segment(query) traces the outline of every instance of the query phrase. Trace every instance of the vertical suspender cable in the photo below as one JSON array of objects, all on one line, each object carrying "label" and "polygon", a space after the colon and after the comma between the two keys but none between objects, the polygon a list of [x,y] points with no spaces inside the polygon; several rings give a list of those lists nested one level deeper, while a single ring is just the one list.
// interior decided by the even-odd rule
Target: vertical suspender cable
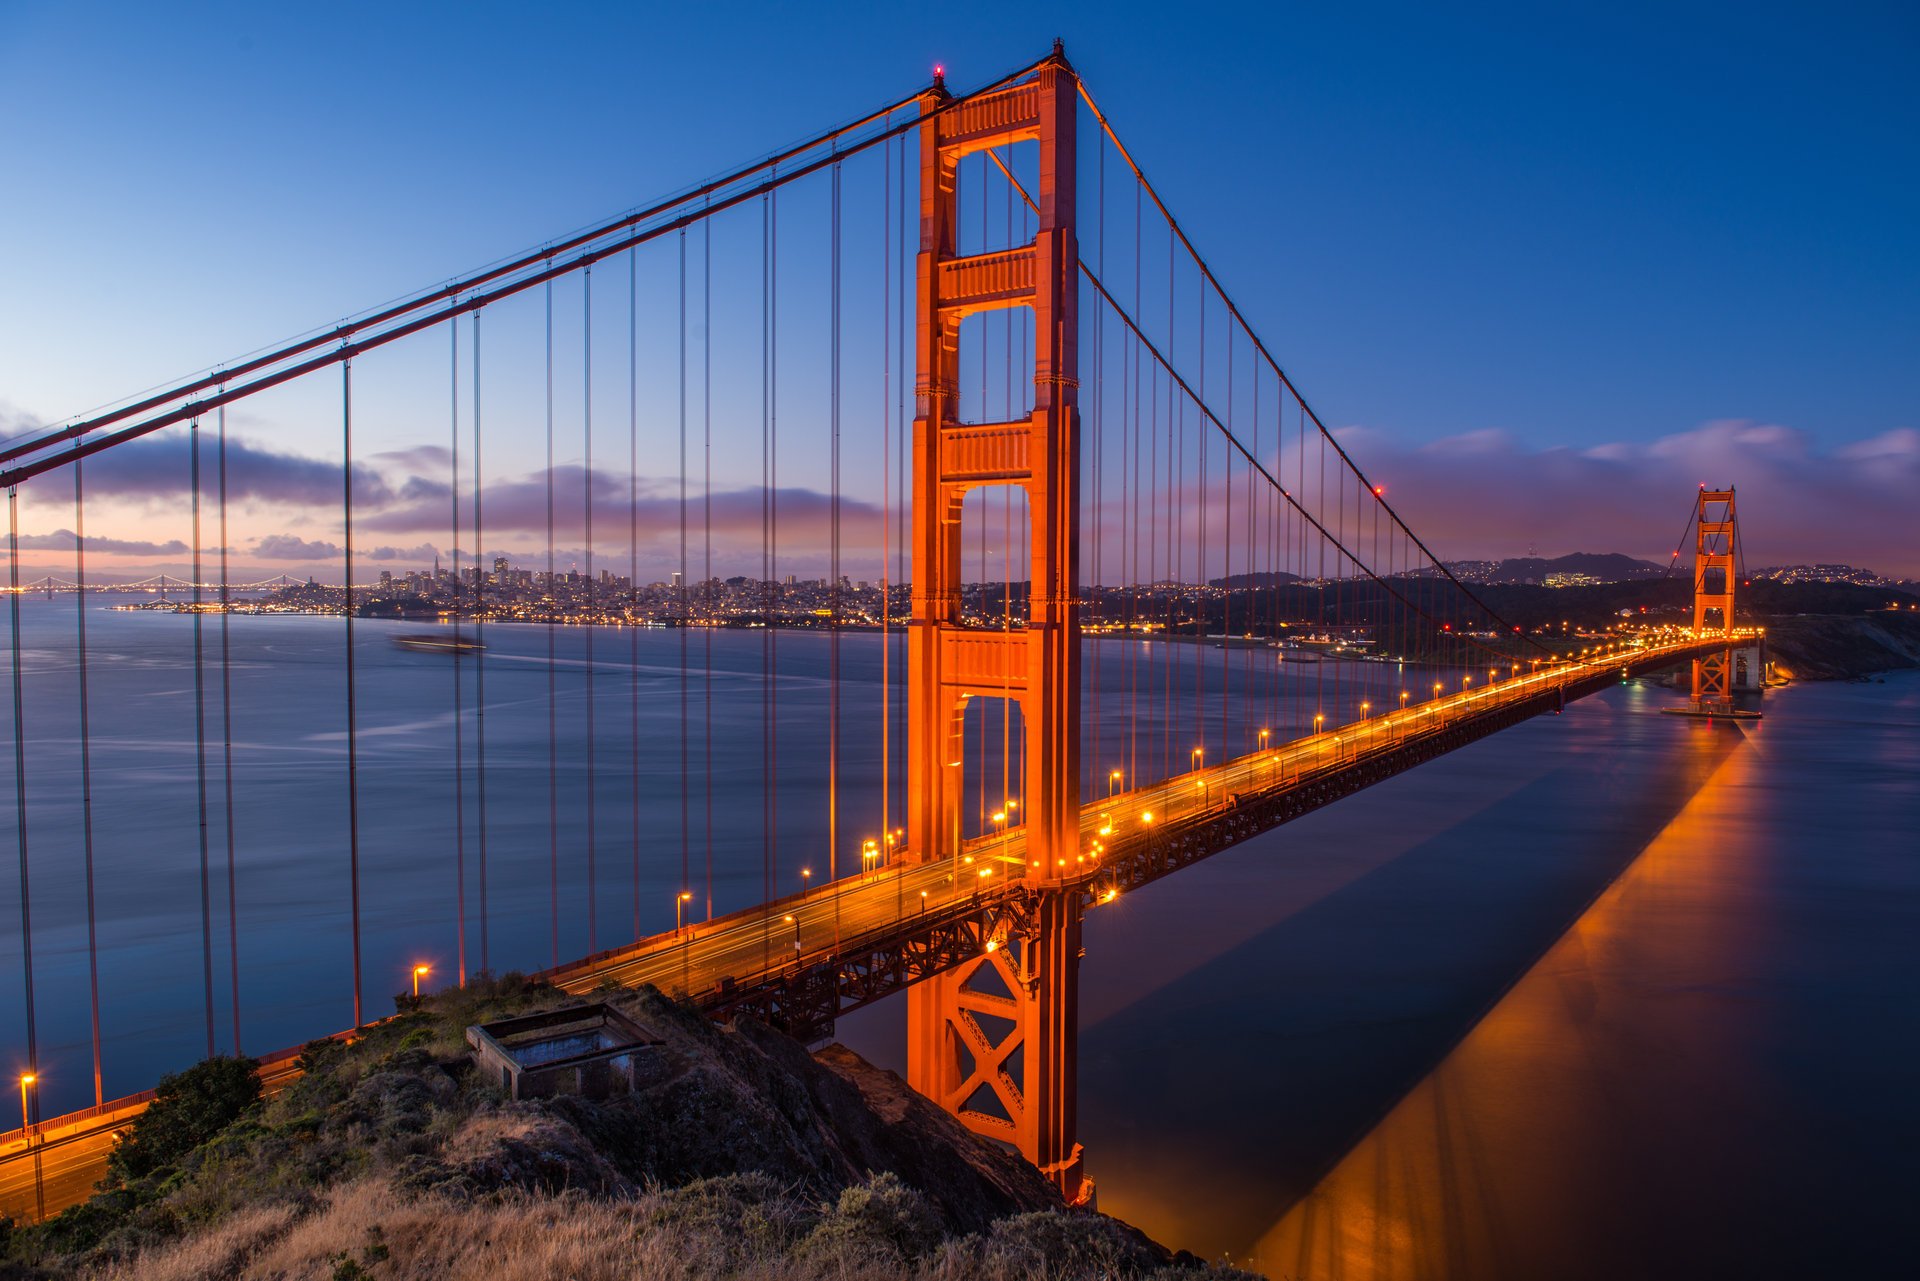
[{"label": "vertical suspender cable", "polygon": [[712,691],[713,574],[712,557],[712,404],[711,317],[712,297],[711,248],[712,222],[708,220],[702,222],[703,246],[703,294],[702,311],[703,333],[703,591],[706,617],[703,621],[703,699],[704,807],[705,917],[710,920],[714,915],[713,740]]},{"label": "vertical suspender cable", "polygon": [[75,508],[76,636],[78,675],[83,847],[88,944],[90,1026],[95,1106],[104,1104],[100,1019],[92,809],[88,647],[86,632],[86,597],[83,459],[73,463]]},{"label": "vertical suspender cable", "polygon": [[[24,721],[17,485],[9,488],[9,561],[12,700],[21,927],[22,971],[24,981],[28,1075],[38,1076],[37,1033],[31,928],[27,790]],[[33,1092],[33,1108],[22,1121],[28,1126],[37,1118],[39,1091]]]},{"label": "vertical suspender cable", "polygon": [[203,979],[207,1058],[216,1053],[213,975],[209,842],[208,787],[205,733],[204,662],[202,588],[200,441],[199,419],[195,417],[189,424],[193,582],[191,586],[194,677],[194,710],[198,820],[199,869],[203,955]]},{"label": "vertical suspender cable", "polygon": [[556,617],[558,602],[556,587],[554,531],[554,373],[553,350],[553,289],[551,279],[545,285],[545,436],[546,578],[544,604],[545,621],[548,730],[548,771],[550,918],[550,965],[559,966],[558,825],[557,690]]},{"label": "vertical suspender cable", "polygon": [[691,885],[690,781],[691,777],[689,706],[690,700],[687,633],[688,505],[687,444],[688,371],[687,282],[686,228],[678,232],[678,298],[679,312],[678,385],[678,463],[679,571],[675,605],[678,615],[680,734],[680,892],[687,892]]},{"label": "vertical suspender cable", "polygon": [[[883,495],[881,518],[882,546],[878,579],[881,599],[880,805],[884,848],[892,848],[891,773],[891,646],[889,594],[892,487],[892,390],[893,168],[894,146],[883,147],[882,205],[882,322],[880,327],[882,354],[881,470]],[[904,899],[904,878],[896,878],[896,914],[901,910]],[[890,111],[886,123],[891,124]]]},{"label": "vertical suspender cable", "polygon": [[[829,290],[829,422],[830,448],[829,557],[829,644],[827,825],[830,868],[839,848],[840,686],[840,615],[842,603],[840,588],[840,513],[841,447],[840,433],[841,209],[841,165],[831,167],[830,199]],[[838,943],[839,895],[834,896],[836,948]]]},{"label": "vertical suspender cable", "polygon": [[473,367],[472,379],[474,548],[476,560],[481,566],[476,576],[474,607],[474,631],[476,646],[474,657],[475,693],[477,868],[480,972],[490,972],[487,858],[488,850],[487,771],[485,725],[486,713],[484,628],[486,609],[482,596],[486,580],[483,513],[481,362],[481,311],[475,310],[472,317]]},{"label": "vertical suspender cable", "polygon": [[[452,666],[453,718],[455,873],[457,980],[464,988],[467,973],[465,902],[464,694],[461,669],[461,601],[460,520],[458,318],[449,321],[450,369],[450,525],[451,535],[454,659]],[[477,582],[482,555],[476,547],[473,557]]]},{"label": "vertical suspender cable", "polygon": [[630,249],[627,255],[629,267],[629,334],[628,338],[629,380],[629,581],[627,622],[629,646],[629,792],[632,939],[636,942],[642,937],[640,895],[640,792],[639,683],[637,606],[638,576],[638,404],[637,249]]},{"label": "vertical suspender cable", "polygon": [[585,741],[587,912],[587,954],[597,953],[597,830],[594,671],[597,596],[594,580],[592,411],[592,274],[590,264],[583,273],[583,533],[586,574],[586,621],[584,685],[585,705],[584,719]]},{"label": "vertical suspender cable", "polygon": [[[770,576],[778,581],[778,417],[777,388],[778,367],[778,206],[778,190],[768,196],[768,317],[769,329],[768,352],[768,540]],[[778,682],[777,628],[769,627],[766,635],[769,765],[766,783],[769,802],[767,889],[770,900],[777,885],[778,857]],[[784,604],[784,591],[778,586],[774,589]]]},{"label": "vertical suspender cable", "polygon": [[361,933],[359,881],[359,836],[357,770],[357,715],[354,642],[353,565],[352,521],[353,507],[351,397],[351,360],[341,361],[343,401],[343,551],[344,569],[343,602],[348,750],[348,808],[353,991],[353,1021],[356,1028],[363,1026]]},{"label": "vertical suspender cable", "polygon": [[[772,461],[772,417],[773,299],[772,193],[762,197],[762,574],[762,697],[763,881],[762,904],[773,899],[772,867],[776,814],[772,773],[775,764],[773,670],[773,635],[775,592],[771,521],[774,496]],[[771,919],[763,914],[763,965],[768,961],[770,945],[766,927]]]},{"label": "vertical suspender cable", "polygon": [[231,604],[227,487],[227,452],[226,409],[223,404],[217,411],[217,493],[219,534],[220,650],[224,815],[226,846],[227,896],[231,1018],[234,1055],[242,1055],[237,913],[237,882],[233,750],[230,623]]}]

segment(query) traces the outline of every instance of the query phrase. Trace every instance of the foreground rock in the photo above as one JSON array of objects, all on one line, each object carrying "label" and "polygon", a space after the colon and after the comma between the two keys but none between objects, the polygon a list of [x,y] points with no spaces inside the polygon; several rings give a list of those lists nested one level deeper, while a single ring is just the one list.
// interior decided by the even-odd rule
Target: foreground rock
[{"label": "foreground rock", "polygon": [[1065,1208],[1052,1185],[1012,1154],[977,1138],[892,1076],[836,1045],[816,1055],[758,1023],[723,1029],[650,991],[607,997],[660,1040],[628,1096],[514,1102],[468,1067],[462,1034],[467,1024],[567,1003],[548,989],[508,980],[448,994],[372,1030],[352,1046],[316,1043],[296,1084],[166,1157],[119,1163],[115,1184],[43,1227],[8,1233],[0,1274],[22,1277],[416,1278],[485,1276],[499,1278],[1108,1278],[1231,1275],[1169,1253],[1118,1220]]}]

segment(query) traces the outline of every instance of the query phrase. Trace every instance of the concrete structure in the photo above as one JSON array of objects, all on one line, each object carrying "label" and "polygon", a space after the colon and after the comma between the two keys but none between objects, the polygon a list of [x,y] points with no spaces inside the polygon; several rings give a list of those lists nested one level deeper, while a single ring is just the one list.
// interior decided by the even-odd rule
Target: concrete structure
[{"label": "concrete structure", "polygon": [[641,1074],[640,1062],[659,1041],[620,1012],[605,1004],[591,1004],[509,1019],[467,1028],[466,1037],[476,1066],[486,1079],[497,1081],[514,1100],[568,1094],[597,1098],[630,1092]]}]

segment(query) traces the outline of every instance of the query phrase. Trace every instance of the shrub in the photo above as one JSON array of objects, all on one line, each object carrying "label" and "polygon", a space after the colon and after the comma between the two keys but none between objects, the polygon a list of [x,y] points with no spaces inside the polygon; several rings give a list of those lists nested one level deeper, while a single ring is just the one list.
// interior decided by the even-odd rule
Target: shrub
[{"label": "shrub", "polygon": [[127,1183],[176,1166],[188,1154],[225,1129],[258,1101],[261,1089],[257,1063],[253,1059],[215,1056],[179,1073],[162,1077],[153,1102],[139,1116],[109,1156],[108,1183]]},{"label": "shrub", "polygon": [[904,1261],[922,1258],[937,1246],[944,1236],[939,1218],[925,1197],[888,1171],[844,1190],[804,1243],[804,1254],[823,1255],[848,1264],[882,1257]]}]

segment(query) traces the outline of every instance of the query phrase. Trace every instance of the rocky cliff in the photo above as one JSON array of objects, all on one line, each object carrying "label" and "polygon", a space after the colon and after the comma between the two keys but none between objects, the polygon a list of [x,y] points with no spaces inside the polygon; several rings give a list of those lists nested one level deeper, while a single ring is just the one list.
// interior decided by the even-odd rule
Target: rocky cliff
[{"label": "rocky cliff", "polygon": [[[414,1281],[431,1277],[550,1278],[941,1278],[947,1281],[1236,1275],[1166,1251],[1120,1221],[1065,1207],[1050,1184],[1014,1155],[973,1135],[895,1078],[835,1045],[817,1054],[756,1022],[724,1028],[650,990],[604,995],[658,1042],[638,1059],[631,1092],[598,1099],[570,1096],[516,1102],[470,1067],[463,1032],[469,1024],[566,1005],[572,998],[511,978],[442,995],[371,1029],[354,1042],[310,1045],[299,1080],[273,1098],[232,1090],[233,1062],[210,1061],[175,1080],[174,1095],[191,1102],[178,1117],[150,1112],[142,1159],[117,1161],[111,1186],[43,1226],[0,1231],[0,1278],[327,1278],[333,1281]],[[195,1073],[234,1102],[216,1117]]]}]

